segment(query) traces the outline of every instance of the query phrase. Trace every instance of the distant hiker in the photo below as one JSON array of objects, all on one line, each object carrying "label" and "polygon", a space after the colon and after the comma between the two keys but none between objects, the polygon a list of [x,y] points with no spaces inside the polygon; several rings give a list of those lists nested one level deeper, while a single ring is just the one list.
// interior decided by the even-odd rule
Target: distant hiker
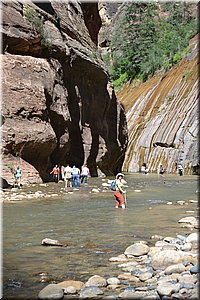
[{"label": "distant hiker", "polygon": [[22,172],[20,167],[18,166],[16,170],[15,177],[17,185],[18,188],[22,187],[21,186],[21,182]]},{"label": "distant hiker", "polygon": [[63,172],[63,176],[65,184],[65,188],[70,187],[72,187],[72,168],[68,165],[64,168]]},{"label": "distant hiker", "polygon": [[89,169],[85,164],[82,168],[81,173],[81,183],[83,183],[87,184],[88,180],[88,178],[90,171],[89,173]]},{"label": "distant hiker", "polygon": [[75,185],[75,181],[77,185],[79,188],[80,186],[80,169],[78,168],[74,165],[72,169],[72,187],[76,186]]},{"label": "distant hiker", "polygon": [[145,168],[146,169],[144,165],[144,163],[141,168],[141,172],[144,176],[145,172]]},{"label": "distant hiker", "polygon": [[125,179],[124,181],[124,174],[120,173],[119,172],[116,176],[116,180],[115,187],[114,195],[116,199],[115,206],[115,208],[118,208],[120,206],[124,209],[126,208],[125,201],[123,194],[126,194],[126,192],[124,189],[123,191],[124,183],[126,183]]},{"label": "distant hiker", "polygon": [[178,166],[178,172],[181,177],[183,174],[183,167],[180,163]]},{"label": "distant hiker", "polygon": [[148,174],[148,169],[146,163],[143,163],[142,168],[141,166],[141,171],[143,175],[146,174]]},{"label": "distant hiker", "polygon": [[160,164],[158,171],[161,176],[163,176],[164,172],[165,172],[165,170],[162,164]]},{"label": "distant hiker", "polygon": [[57,183],[58,183],[59,177],[59,169],[58,165],[55,165],[55,166],[51,172],[49,173],[52,174],[53,172],[53,180]]}]

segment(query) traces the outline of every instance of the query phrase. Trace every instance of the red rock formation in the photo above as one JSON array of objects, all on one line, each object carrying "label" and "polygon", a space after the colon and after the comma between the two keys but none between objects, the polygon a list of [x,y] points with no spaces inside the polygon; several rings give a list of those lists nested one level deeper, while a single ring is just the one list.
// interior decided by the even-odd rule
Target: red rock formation
[{"label": "red rock formation", "polygon": [[124,109],[117,100],[105,66],[98,54],[96,44],[98,39],[97,35],[101,24],[97,8],[97,3],[83,4],[74,1],[70,3],[45,1],[45,3],[4,2],[2,6],[3,36],[3,89],[2,104],[3,124],[2,135],[3,157],[3,177],[11,183],[12,177],[7,161],[9,155],[9,165],[15,168],[19,161],[28,163],[32,172],[24,176],[22,182],[32,182],[34,175],[36,183],[40,178],[44,181],[49,180],[49,173],[54,164],[66,165],[66,163],[75,164],[80,167],[83,163],[87,163],[92,176],[97,176],[97,167],[107,175],[120,171],[123,161],[127,144],[127,130]]}]

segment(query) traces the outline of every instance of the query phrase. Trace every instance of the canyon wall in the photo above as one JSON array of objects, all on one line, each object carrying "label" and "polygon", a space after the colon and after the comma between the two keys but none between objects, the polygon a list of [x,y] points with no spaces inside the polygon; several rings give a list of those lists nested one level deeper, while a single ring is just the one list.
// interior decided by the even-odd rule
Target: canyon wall
[{"label": "canyon wall", "polygon": [[2,37],[3,45],[2,64],[3,68],[2,105],[2,169],[3,173],[2,177],[9,182],[13,182],[13,171],[19,164],[22,168],[22,183],[46,181],[50,180],[50,172],[55,164],[64,165],[68,164],[81,167],[85,162],[90,170],[91,176],[97,176],[102,173],[112,175],[120,171],[124,160],[128,140],[126,118],[124,109],[117,99],[106,68],[98,52],[98,33],[101,27],[101,20],[99,15],[97,3],[48,1],[42,3],[31,1],[24,2],[23,1],[2,2]]},{"label": "canyon wall", "polygon": [[125,87],[118,95],[119,99],[124,105],[126,112],[129,136],[129,142],[123,166],[123,171],[128,172],[139,172],[143,163],[146,163],[151,172],[156,172],[160,164],[163,164],[167,173],[173,173],[177,171],[176,167],[179,163],[183,165],[185,174],[200,174],[199,166],[198,137],[199,115],[198,111],[199,89],[199,71],[198,67],[199,59],[198,36],[191,41],[191,52],[188,56],[166,73],[159,73],[144,83],[138,86],[135,82]]}]

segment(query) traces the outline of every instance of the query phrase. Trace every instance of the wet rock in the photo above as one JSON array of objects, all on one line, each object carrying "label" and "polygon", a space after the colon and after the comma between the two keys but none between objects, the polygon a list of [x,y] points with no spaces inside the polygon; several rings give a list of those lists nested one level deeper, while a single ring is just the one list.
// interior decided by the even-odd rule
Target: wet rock
[{"label": "wet rock", "polygon": [[123,254],[120,255],[116,257],[111,257],[109,260],[109,261],[114,262],[126,262],[127,261],[127,257]]},{"label": "wet rock", "polygon": [[58,299],[62,299],[64,295],[64,293],[61,287],[60,287],[56,284],[50,284],[47,286],[39,292],[38,297],[40,299],[45,300],[50,299],[48,300]]},{"label": "wet rock", "polygon": [[186,242],[189,243],[198,242],[199,237],[197,233],[192,233],[186,238]]},{"label": "wet rock", "polygon": [[127,299],[139,299],[143,297],[144,295],[144,293],[136,291],[135,292],[133,291],[124,291],[120,293],[118,297],[120,298]]},{"label": "wet rock", "polygon": [[118,267],[122,268],[131,267],[135,267],[138,263],[135,261],[131,261],[121,264],[119,264]]},{"label": "wet rock", "polygon": [[165,274],[169,275],[173,273],[181,273],[185,271],[185,266],[182,264],[177,264],[169,266],[164,270]]},{"label": "wet rock", "polygon": [[197,277],[195,275],[191,274],[181,274],[181,276],[179,278],[179,283],[184,284],[188,283],[189,284],[193,284],[197,283]]},{"label": "wet rock", "polygon": [[101,191],[99,189],[95,188],[93,188],[92,191],[92,193],[99,193]]},{"label": "wet rock", "polygon": [[111,277],[107,279],[107,284],[112,285],[119,285],[120,284],[120,280],[116,277]]},{"label": "wet rock", "polygon": [[65,247],[71,244],[67,242],[62,242],[60,241],[47,238],[46,238],[42,240],[41,244],[45,246],[56,246]]},{"label": "wet rock", "polygon": [[199,264],[197,264],[193,266],[190,270],[191,274],[195,274],[199,273]]},{"label": "wet rock", "polygon": [[89,286],[91,287],[86,287],[82,289],[81,289],[79,297],[82,298],[92,298],[97,296],[98,295],[102,295],[104,294],[102,290],[95,286]]},{"label": "wet rock", "polygon": [[68,281],[63,281],[59,283],[56,284],[61,287],[64,291],[64,293],[67,293],[68,289],[68,287],[72,287],[76,289],[76,291],[78,291],[82,289],[84,285],[85,284],[81,281],[67,280]]},{"label": "wet rock", "polygon": [[197,225],[197,219],[195,217],[191,216],[187,217],[185,217],[180,219],[178,222],[179,223],[189,223],[189,224],[194,226]]},{"label": "wet rock", "polygon": [[192,248],[192,243],[186,243],[179,248],[183,251],[190,251]]},{"label": "wet rock", "polygon": [[187,262],[191,262],[195,260],[195,255],[190,255],[192,254],[183,251],[177,250],[178,251],[172,250],[164,250],[156,253],[152,256],[152,260],[151,262],[154,269],[158,269],[163,270],[167,267],[174,264]]},{"label": "wet rock", "polygon": [[153,275],[151,272],[143,272],[145,273],[141,273],[139,276],[139,278],[141,281],[145,281],[151,278]]},{"label": "wet rock", "polygon": [[93,286],[106,286],[107,284],[107,283],[106,279],[98,275],[93,275],[95,276],[90,277],[86,283],[85,284],[86,287]]},{"label": "wet rock", "polygon": [[140,281],[139,278],[133,275],[130,274],[132,273],[123,273],[119,275],[118,274],[118,278],[122,280],[129,280],[131,282],[135,282],[135,283]]},{"label": "wet rock", "polygon": [[186,241],[186,236],[185,236],[178,234],[177,233],[177,238],[181,240],[182,241]]},{"label": "wet rock", "polygon": [[68,286],[68,288],[67,286],[64,292],[64,293],[69,294],[76,294],[77,292],[76,288],[72,286]]},{"label": "wet rock", "polygon": [[154,240],[162,240],[163,238],[163,236],[159,235],[155,235],[151,236],[151,239]]},{"label": "wet rock", "polygon": [[126,249],[124,253],[127,256],[139,256],[147,254],[149,252],[150,248],[146,245],[142,243],[136,243],[132,245],[127,248]]},{"label": "wet rock", "polygon": [[173,294],[171,293],[176,293],[178,292],[180,288],[180,284],[174,284],[170,282],[165,282],[167,283],[159,284],[157,287],[157,291],[158,293],[161,297],[166,296],[170,296]]}]

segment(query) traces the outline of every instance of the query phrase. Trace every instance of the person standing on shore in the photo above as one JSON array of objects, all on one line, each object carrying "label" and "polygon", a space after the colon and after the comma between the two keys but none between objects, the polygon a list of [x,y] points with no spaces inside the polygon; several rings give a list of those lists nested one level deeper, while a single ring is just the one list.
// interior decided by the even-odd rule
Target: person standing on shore
[{"label": "person standing on shore", "polygon": [[77,185],[79,188],[80,186],[80,169],[78,168],[74,165],[72,169],[72,187],[76,186],[75,185],[75,180]]},{"label": "person standing on shore", "polygon": [[65,184],[65,189],[68,187],[72,187],[72,168],[68,165],[64,168],[63,172],[63,176]]},{"label": "person standing on shore", "polygon": [[53,172],[53,180],[57,183],[58,183],[59,177],[58,179],[59,175],[59,169],[58,165],[55,165],[55,166],[51,172],[49,173],[52,174]]},{"label": "person standing on shore", "polygon": [[178,172],[181,177],[183,174],[183,167],[180,163],[178,166]]},{"label": "person standing on shore", "polygon": [[115,187],[114,195],[116,200],[115,204],[115,208],[119,208],[120,205],[122,209],[124,209],[126,208],[125,201],[123,194],[126,195],[126,191],[122,188],[124,187],[124,183],[126,183],[126,181],[124,179],[124,174],[120,173],[119,172],[116,176],[116,180]]},{"label": "person standing on shore", "polygon": [[82,168],[81,173],[81,183],[83,183],[87,184],[88,183],[89,169],[85,164]]},{"label": "person standing on shore", "polygon": [[162,178],[164,173],[165,171],[165,170],[162,164],[161,163],[158,169],[158,176],[159,174]]},{"label": "person standing on shore", "polygon": [[20,167],[18,166],[16,170],[15,176],[17,185],[18,188],[22,187],[21,186],[21,182],[22,172]]}]

